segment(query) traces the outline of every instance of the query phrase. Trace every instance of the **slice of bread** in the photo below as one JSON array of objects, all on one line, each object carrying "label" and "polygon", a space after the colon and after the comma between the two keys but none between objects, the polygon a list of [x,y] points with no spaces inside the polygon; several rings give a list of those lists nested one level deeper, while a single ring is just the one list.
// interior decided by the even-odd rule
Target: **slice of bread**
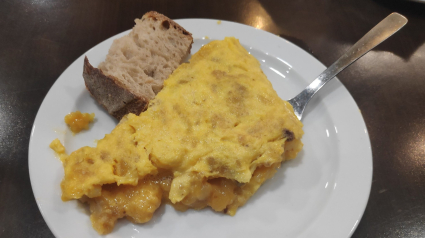
[{"label": "slice of bread", "polygon": [[84,63],[83,75],[86,87],[91,94],[108,112],[111,115],[119,120],[125,115],[131,112],[137,115],[146,110],[149,100],[153,99],[158,92],[162,89],[164,80],[182,63],[189,54],[193,40],[192,35],[182,27],[167,17],[156,12],[152,11],[147,13],[140,19],[135,20],[136,24],[129,34],[121,38],[114,40],[105,61],[99,64],[98,68],[94,68],[86,57]]}]

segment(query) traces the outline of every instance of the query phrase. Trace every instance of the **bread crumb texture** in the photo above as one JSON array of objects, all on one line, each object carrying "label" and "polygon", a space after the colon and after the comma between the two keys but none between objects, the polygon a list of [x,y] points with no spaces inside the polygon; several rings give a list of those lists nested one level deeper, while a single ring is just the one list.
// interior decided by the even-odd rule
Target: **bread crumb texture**
[{"label": "bread crumb texture", "polygon": [[134,20],[136,24],[129,34],[118,39],[114,40],[105,61],[100,64],[99,68],[107,75],[113,76],[119,79],[122,84],[134,94],[151,99],[162,89],[164,80],[175,70],[189,53],[192,42],[192,38],[189,33],[176,23],[163,15],[155,12],[146,13],[141,19]]}]

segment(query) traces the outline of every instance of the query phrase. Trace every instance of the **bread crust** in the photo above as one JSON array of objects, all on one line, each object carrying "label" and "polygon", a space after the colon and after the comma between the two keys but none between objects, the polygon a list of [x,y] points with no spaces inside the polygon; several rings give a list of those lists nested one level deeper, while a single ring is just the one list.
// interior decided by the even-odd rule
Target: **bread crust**
[{"label": "bread crust", "polygon": [[[109,114],[119,120],[128,113],[132,113],[138,115],[147,109],[149,101],[151,97],[137,94],[132,90],[124,85],[121,80],[113,76],[114,75],[105,74],[101,69],[93,67],[89,62],[88,58],[85,56],[84,63],[83,76],[85,83],[87,89],[97,102],[107,110]],[[154,11],[144,14],[141,20],[149,19],[160,22],[161,26],[167,28],[167,29],[172,28],[181,33],[181,37],[186,38],[191,42],[185,55],[182,59],[182,61],[189,55],[193,41],[192,34],[187,31],[177,23],[162,14]]]},{"label": "bread crust", "polygon": [[109,114],[119,120],[125,115],[129,113],[133,113],[139,115],[142,111],[146,110],[149,100],[146,98],[136,96],[120,85],[119,80],[112,76],[108,76],[103,73],[102,70],[95,68],[90,64],[88,58],[85,56],[84,63],[83,76],[85,83],[87,89],[90,93],[97,101],[100,104],[107,110]]}]

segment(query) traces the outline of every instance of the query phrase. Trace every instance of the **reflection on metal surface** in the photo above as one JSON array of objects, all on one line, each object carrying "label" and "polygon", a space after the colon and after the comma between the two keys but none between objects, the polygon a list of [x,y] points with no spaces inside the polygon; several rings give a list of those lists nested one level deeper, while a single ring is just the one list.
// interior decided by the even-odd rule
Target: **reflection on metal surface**
[{"label": "reflection on metal surface", "polygon": [[288,101],[293,107],[296,115],[301,120],[304,109],[310,100],[316,93],[323,86],[343,70],[365,54],[398,31],[407,24],[407,19],[403,16],[397,13],[392,13],[380,22],[367,33],[336,61],[324,71],[308,86],[300,93],[296,96]]}]

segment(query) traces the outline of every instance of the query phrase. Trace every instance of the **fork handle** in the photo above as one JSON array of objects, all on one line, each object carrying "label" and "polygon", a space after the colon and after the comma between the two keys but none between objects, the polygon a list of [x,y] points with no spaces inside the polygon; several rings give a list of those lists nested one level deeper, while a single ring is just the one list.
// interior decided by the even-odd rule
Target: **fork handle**
[{"label": "fork handle", "polygon": [[300,93],[292,99],[288,100],[294,108],[295,113],[301,121],[303,111],[310,100],[318,90],[339,73],[358,59],[392,35],[400,29],[407,23],[407,19],[403,16],[397,13],[392,13],[375,26],[346,52],[341,57],[322,73],[308,86]]}]

